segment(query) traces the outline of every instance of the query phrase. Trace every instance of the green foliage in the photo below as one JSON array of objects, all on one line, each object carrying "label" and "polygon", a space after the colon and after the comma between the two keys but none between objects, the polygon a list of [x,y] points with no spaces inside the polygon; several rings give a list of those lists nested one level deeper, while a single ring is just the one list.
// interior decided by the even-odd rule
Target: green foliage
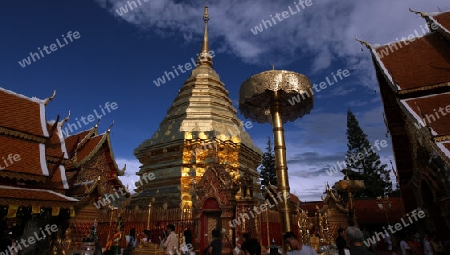
[{"label": "green foliage", "polygon": [[277,185],[276,167],[275,164],[275,155],[273,149],[273,144],[270,137],[269,136],[267,144],[266,151],[265,153],[264,151],[262,163],[260,166],[260,170],[261,188],[264,192],[266,186],[270,183],[271,184],[275,186]]},{"label": "green foliage", "polygon": [[[346,165],[347,169],[342,171],[345,175],[345,172],[351,180],[363,180],[365,185],[365,189],[353,193],[355,198],[371,197],[376,197],[391,193],[392,191],[392,184],[390,180],[390,171],[386,169],[387,165],[385,164],[381,164],[380,158],[376,150],[369,142],[366,135],[361,128],[358,121],[353,113],[348,109],[347,122],[347,130],[346,134],[348,140],[346,158]],[[361,159],[357,157],[361,152],[365,156]],[[341,195],[345,198],[345,193]]]}]

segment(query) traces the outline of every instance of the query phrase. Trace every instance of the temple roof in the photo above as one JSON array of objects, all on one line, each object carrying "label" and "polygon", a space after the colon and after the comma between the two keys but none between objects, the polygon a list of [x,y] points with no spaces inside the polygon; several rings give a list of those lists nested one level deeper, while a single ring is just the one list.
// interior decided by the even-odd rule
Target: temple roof
[{"label": "temple roof", "polygon": [[[365,199],[355,199],[354,202],[355,214],[357,218],[358,223],[362,225],[367,224],[385,224],[387,219],[383,210],[378,207],[378,201],[373,198],[369,198]],[[389,198],[389,200],[392,208],[388,211],[391,222],[399,222],[401,218],[405,215],[405,211],[402,198]],[[301,202],[299,205],[300,208],[305,210],[308,212],[308,216],[313,217],[316,211],[316,207],[321,208],[325,205],[323,201],[314,201],[312,202]],[[341,209],[342,213],[347,213],[347,210],[343,211]]]},{"label": "temple roof", "polygon": [[66,196],[56,192],[49,190],[39,189],[35,189],[23,188],[0,185],[0,195],[2,203],[17,204],[16,201],[20,201],[20,205],[24,206],[27,205],[40,205],[41,207],[68,206],[74,205],[78,200],[74,198]]},{"label": "temple roof", "polygon": [[67,149],[72,151],[72,154],[68,157],[72,158],[76,152],[81,146],[87,142],[92,135],[96,135],[97,131],[96,127],[94,127],[87,130],[68,136],[65,138],[65,142]]},{"label": "temple roof", "polygon": [[0,154],[5,156],[18,154],[20,159],[21,160],[16,161],[13,159],[7,161],[8,165],[7,167],[4,161],[0,161],[0,166],[5,169],[0,172],[0,176],[4,176],[4,174],[11,173],[19,173],[38,176],[49,176],[49,172],[45,156],[45,146],[44,144],[11,137],[7,136],[0,135]]},{"label": "temple roof", "polygon": [[437,25],[439,30],[441,30],[441,33],[446,34],[448,39],[450,39],[450,11],[445,12],[433,14],[430,14],[429,17],[432,22]]},{"label": "temple roof", "polygon": [[416,91],[439,86],[449,86],[450,76],[450,41],[442,40],[442,35],[437,32],[433,32],[418,38],[411,42],[397,42],[373,48],[373,54],[376,58],[378,64],[388,79],[394,90],[400,92],[404,90]]},{"label": "temple roof", "polygon": [[[431,130],[432,136],[450,136],[450,118],[445,116],[450,113],[445,110],[446,106],[448,106],[447,108],[450,112],[450,92],[447,93],[439,94],[435,94],[427,96],[400,100],[402,104],[415,120],[417,120],[417,126],[420,122],[420,127],[428,126]],[[439,111],[440,107],[442,111]]]},{"label": "temple roof", "polygon": [[[73,185],[74,177],[81,174],[83,164],[99,153],[105,156],[106,163],[100,167],[106,167],[104,185],[108,189],[123,187],[121,181],[117,178],[117,174],[124,174],[118,168],[115,162],[109,138],[110,129],[101,135],[97,135],[97,125],[90,129],[68,137],[64,138],[62,130],[64,123],[70,118],[70,113],[63,121],[59,121],[59,115],[56,120],[46,121],[45,106],[55,97],[56,91],[51,97],[44,100],[26,97],[0,87],[0,99],[4,105],[0,113],[0,155],[4,155],[4,159],[0,160],[0,200],[8,204],[15,204],[23,206],[32,205],[49,206],[61,206],[72,207],[78,200],[58,193],[68,192],[73,188],[76,192],[78,187]],[[93,191],[89,189],[82,192],[89,192],[84,194],[84,197]],[[104,146],[108,146],[109,150],[98,150]],[[66,175],[66,168],[72,171]]]},{"label": "temple roof", "polygon": [[54,126],[56,122],[48,122],[47,125],[47,129],[51,132],[50,137],[51,135],[50,140],[46,145],[46,155],[52,157],[59,158],[63,155],[63,159],[68,159],[68,154],[66,149],[65,142],[61,127],[61,122],[59,122]]},{"label": "temple roof", "polygon": [[[371,50],[374,63],[377,70],[381,74],[377,79],[384,78],[380,83],[386,83],[390,87],[402,109],[410,118],[417,129],[423,129],[425,133],[429,133],[435,144],[443,153],[440,155],[444,155],[449,163],[450,159],[445,143],[439,142],[450,141],[450,120],[447,115],[450,107],[450,11],[429,14],[409,9],[410,11],[421,15],[427,22],[430,32],[424,35],[408,39],[379,46],[373,46],[366,42],[358,40]],[[388,113],[391,123],[389,127],[398,131],[398,123],[391,124],[399,119],[392,113]],[[400,148],[399,143],[396,147]]]},{"label": "temple roof", "polygon": [[49,164],[49,168],[53,170],[54,169],[55,169],[51,176],[50,183],[47,183],[47,187],[51,189],[60,189],[58,190],[65,189],[69,189],[69,185],[68,180],[66,174],[65,168],[62,164],[58,166],[54,164]]},{"label": "temple roof", "polygon": [[415,36],[404,40],[393,42],[382,45],[370,45],[369,43],[356,39],[361,43],[371,50],[374,62],[378,66],[395,93],[402,94],[429,91],[445,87],[450,87],[450,46],[450,11],[438,13],[428,14],[422,12],[414,11],[410,9],[410,11],[421,15],[427,22],[431,32],[420,37],[416,30]]},{"label": "temple roof", "polygon": [[45,117],[45,101],[34,97],[30,98],[27,97],[2,88],[0,88],[0,100],[2,103],[2,111],[0,111],[0,128],[6,128],[12,131],[22,132],[26,135],[33,135],[43,137],[48,137],[48,132]]}]

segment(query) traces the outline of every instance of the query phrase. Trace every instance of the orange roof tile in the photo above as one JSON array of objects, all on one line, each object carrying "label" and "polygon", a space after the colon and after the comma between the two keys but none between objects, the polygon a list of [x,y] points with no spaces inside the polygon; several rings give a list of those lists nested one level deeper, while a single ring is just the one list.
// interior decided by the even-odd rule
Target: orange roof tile
[{"label": "orange roof tile", "polygon": [[[0,155],[2,155],[2,160],[0,160],[0,167],[5,168],[5,169],[1,171],[8,172],[23,173],[27,174],[48,176],[49,174],[47,165],[45,157],[45,145],[39,143],[18,139],[5,136],[0,136]],[[7,158],[11,153],[13,155],[18,154],[20,159],[15,162],[14,159],[8,160]]]},{"label": "orange roof tile", "polygon": [[393,83],[397,90],[401,90],[414,89],[426,86],[435,85],[450,82],[450,48],[450,42],[442,39],[442,36],[437,32],[432,32],[411,42],[397,42],[377,47],[374,47],[376,57],[383,70],[388,77],[394,77]]},{"label": "orange roof tile", "polygon": [[28,205],[29,202],[38,203],[42,203],[42,206],[48,206],[48,205],[52,206],[53,203],[58,202],[65,202],[74,203],[78,201],[77,199],[63,195],[59,193],[50,190],[38,189],[34,189],[15,187],[3,185],[0,185],[0,197],[4,200],[19,200],[20,205]]},{"label": "orange roof tile", "polygon": [[2,103],[2,111],[0,111],[0,126],[17,131],[20,131],[26,133],[43,137],[48,137],[48,132],[45,119],[45,111],[44,100],[33,98],[29,98],[24,96],[2,88],[0,88],[0,100]]}]

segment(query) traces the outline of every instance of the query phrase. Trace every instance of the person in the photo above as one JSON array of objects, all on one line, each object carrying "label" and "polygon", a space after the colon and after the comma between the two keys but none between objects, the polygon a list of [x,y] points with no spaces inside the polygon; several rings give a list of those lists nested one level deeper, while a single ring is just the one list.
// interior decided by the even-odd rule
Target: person
[{"label": "person", "polygon": [[293,232],[287,232],[283,235],[283,239],[284,239],[286,243],[292,249],[289,251],[287,251],[286,255],[317,255],[317,252],[310,246],[301,243]]},{"label": "person", "polygon": [[390,255],[391,253],[392,255],[392,239],[390,235],[388,234],[386,234],[384,238],[384,240],[386,244],[386,248]]},{"label": "person", "polygon": [[335,241],[336,243],[337,248],[339,253],[339,255],[345,255],[344,249],[347,247],[346,241],[344,235],[344,229],[340,227],[338,230],[338,236]]},{"label": "person", "polygon": [[124,255],[130,255],[132,254],[132,250],[134,250],[136,246],[137,242],[136,237],[136,231],[133,227],[130,231],[128,243],[126,248],[124,249],[123,254]]},{"label": "person", "polygon": [[401,238],[400,244],[400,248],[402,255],[410,255],[411,253],[411,249],[406,240],[406,238],[402,237],[404,238]]},{"label": "person", "polygon": [[348,226],[345,233],[348,240],[350,244],[350,250],[349,248],[350,255],[373,255],[373,253],[369,251],[363,246],[363,242],[364,238],[363,234],[359,228],[355,226]]},{"label": "person", "polygon": [[257,240],[253,238],[250,238],[250,235],[246,233],[244,234],[243,235],[243,239],[244,241],[241,246],[242,253],[246,255],[260,255],[261,253],[261,246]]},{"label": "person", "polygon": [[203,253],[203,255],[221,255],[222,249],[222,244],[220,238],[220,230],[218,229],[214,229],[213,231],[212,229],[212,234],[213,240],[208,247],[206,247]]},{"label": "person", "polygon": [[184,242],[182,249],[182,254],[184,255],[188,255],[196,252],[193,252],[192,238],[192,234],[190,230],[191,229],[186,228],[184,232],[183,233],[184,239],[183,243]]},{"label": "person", "polygon": [[179,246],[178,245],[178,238],[175,232],[175,226],[171,224],[168,224],[166,228],[168,235],[164,243],[163,242],[163,247],[165,251],[165,254],[172,255],[177,254]]},{"label": "person", "polygon": [[431,246],[430,239],[430,235],[429,233],[425,233],[424,238],[423,244],[424,250],[424,255],[433,255],[433,250]]}]

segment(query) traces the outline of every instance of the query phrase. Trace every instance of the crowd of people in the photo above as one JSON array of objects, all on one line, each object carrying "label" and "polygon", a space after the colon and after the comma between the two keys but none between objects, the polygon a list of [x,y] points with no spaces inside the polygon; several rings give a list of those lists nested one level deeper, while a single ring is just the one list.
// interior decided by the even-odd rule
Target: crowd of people
[{"label": "crowd of people", "polygon": [[[375,254],[388,255],[441,255],[450,254],[450,241],[446,241],[444,245],[436,233],[425,233],[421,234],[417,233],[409,233],[401,232],[391,235],[385,232],[381,235],[380,232],[370,232],[365,229],[361,230],[355,226],[350,226],[345,231],[342,227],[338,229],[338,236],[335,241],[340,255],[371,255]],[[367,241],[371,239],[374,241]]]}]

